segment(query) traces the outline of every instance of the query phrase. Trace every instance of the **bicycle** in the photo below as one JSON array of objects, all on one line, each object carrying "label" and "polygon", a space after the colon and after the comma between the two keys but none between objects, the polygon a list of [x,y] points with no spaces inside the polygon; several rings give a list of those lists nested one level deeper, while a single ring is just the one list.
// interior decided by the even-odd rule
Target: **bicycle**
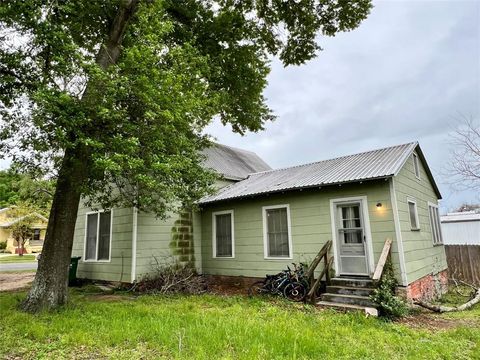
[{"label": "bicycle", "polygon": [[308,281],[306,277],[306,265],[301,262],[299,267],[293,262],[294,270],[292,276],[291,281],[284,289],[284,296],[289,299],[293,301],[298,302],[303,301],[309,289],[309,285]]},{"label": "bicycle", "polygon": [[299,268],[294,262],[294,271],[292,271],[288,265],[287,269],[275,275],[266,275],[266,279],[253,283],[248,290],[249,296],[269,294],[276,295],[280,295],[293,301],[299,302],[303,300],[307,294],[308,284],[305,280],[305,272],[303,263]]}]

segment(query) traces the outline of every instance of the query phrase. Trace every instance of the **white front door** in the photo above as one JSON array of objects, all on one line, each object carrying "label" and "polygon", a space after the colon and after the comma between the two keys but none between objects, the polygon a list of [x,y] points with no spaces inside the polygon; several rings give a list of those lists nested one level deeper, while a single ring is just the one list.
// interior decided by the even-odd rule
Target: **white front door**
[{"label": "white front door", "polygon": [[335,231],[334,238],[336,242],[337,270],[340,275],[369,275],[369,267],[367,241],[366,218],[364,211],[363,200],[358,200],[333,202],[332,207],[335,226],[332,230]]}]

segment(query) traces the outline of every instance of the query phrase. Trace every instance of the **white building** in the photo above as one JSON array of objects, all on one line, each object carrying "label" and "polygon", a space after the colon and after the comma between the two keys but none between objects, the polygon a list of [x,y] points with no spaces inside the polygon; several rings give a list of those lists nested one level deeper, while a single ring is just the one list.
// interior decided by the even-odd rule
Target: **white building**
[{"label": "white building", "polygon": [[480,211],[468,211],[466,212],[462,212],[448,213],[447,215],[441,216],[441,222],[444,244],[447,245],[480,245]]}]

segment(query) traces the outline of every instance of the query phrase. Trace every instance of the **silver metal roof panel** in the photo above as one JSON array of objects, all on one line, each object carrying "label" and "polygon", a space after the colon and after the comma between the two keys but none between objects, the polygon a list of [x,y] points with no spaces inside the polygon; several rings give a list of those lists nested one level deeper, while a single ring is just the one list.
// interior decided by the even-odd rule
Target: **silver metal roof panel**
[{"label": "silver metal roof panel", "polygon": [[[274,170],[252,173],[245,179],[221,189],[217,194],[203,198],[200,202],[201,204],[256,195],[297,189],[314,187],[390,177],[396,175],[410,155],[417,147],[421,160],[427,165],[417,142],[405,144],[336,158],[317,162]],[[429,169],[425,167],[440,198],[440,194],[434,182]]]},{"label": "silver metal roof panel", "polygon": [[272,168],[267,164],[256,154],[252,152],[219,144],[214,144],[214,145],[201,151],[207,157],[204,161],[204,166],[214,170],[227,179],[240,180],[247,178],[249,174],[264,171]]}]

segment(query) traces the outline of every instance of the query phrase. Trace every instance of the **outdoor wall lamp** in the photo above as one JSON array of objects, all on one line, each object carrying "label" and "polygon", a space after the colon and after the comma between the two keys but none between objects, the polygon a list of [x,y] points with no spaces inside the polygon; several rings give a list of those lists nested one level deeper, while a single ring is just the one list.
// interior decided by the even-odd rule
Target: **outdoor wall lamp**
[{"label": "outdoor wall lamp", "polygon": [[378,202],[376,205],[377,209],[381,209],[382,207],[382,203]]}]

